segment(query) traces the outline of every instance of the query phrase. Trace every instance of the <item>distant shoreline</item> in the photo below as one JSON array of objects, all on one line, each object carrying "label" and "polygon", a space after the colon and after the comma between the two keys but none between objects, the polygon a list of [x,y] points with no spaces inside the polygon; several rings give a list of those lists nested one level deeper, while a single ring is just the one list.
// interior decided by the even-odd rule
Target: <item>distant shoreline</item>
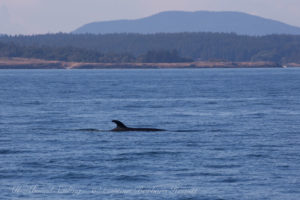
[{"label": "distant shoreline", "polygon": [[175,68],[179,69],[188,68],[195,68],[193,69],[202,68],[271,68],[294,67],[300,67],[300,64],[296,63],[290,63],[283,65],[271,62],[224,62],[202,61],[197,62],[175,63],[89,63],[73,62],[55,61],[51,61],[38,59],[16,58],[0,58],[0,69],[162,69]]}]

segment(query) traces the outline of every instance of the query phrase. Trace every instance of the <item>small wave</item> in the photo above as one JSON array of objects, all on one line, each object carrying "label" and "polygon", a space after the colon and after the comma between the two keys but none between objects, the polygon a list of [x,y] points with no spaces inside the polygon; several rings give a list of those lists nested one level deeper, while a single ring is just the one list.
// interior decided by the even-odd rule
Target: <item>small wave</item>
[{"label": "small wave", "polygon": [[222,180],[222,182],[227,183],[234,183],[240,181],[238,179],[232,178],[229,178]]},{"label": "small wave", "polygon": [[25,153],[26,151],[11,150],[9,149],[0,149],[0,154],[5,154],[3,155],[8,154],[12,154]]},{"label": "small wave", "polygon": [[50,179],[89,179],[95,177],[92,175],[81,173],[67,172],[69,173],[66,173],[64,174],[51,177]]},{"label": "small wave", "polygon": [[103,130],[94,129],[90,128],[86,128],[88,129],[76,129],[72,131],[77,131],[90,132],[103,132]]},{"label": "small wave", "polygon": [[219,103],[215,101],[209,101],[204,104],[211,105],[215,105]]},{"label": "small wave", "polygon": [[40,162],[24,162],[22,163],[24,166],[35,167],[45,167],[43,166],[45,165]]},{"label": "small wave", "polygon": [[0,174],[0,179],[13,179],[20,178],[20,176],[15,174]]},{"label": "small wave", "polygon": [[226,149],[227,148],[218,147],[214,147],[216,148],[212,148],[212,150],[219,151],[225,151]]},{"label": "small wave", "polygon": [[270,157],[268,155],[258,154],[250,154],[246,155],[247,157],[254,158],[265,158]]},{"label": "small wave", "polygon": [[131,161],[135,159],[131,157],[119,157],[117,158],[110,159],[107,161],[118,162],[127,161]]},{"label": "small wave", "polygon": [[210,168],[220,169],[225,168],[223,169],[228,168],[238,168],[242,166],[240,165],[206,165],[203,167]]},{"label": "small wave", "polygon": [[193,142],[189,142],[185,145],[188,147],[198,147],[201,145],[199,143]]},{"label": "small wave", "polygon": [[186,173],[180,173],[176,174],[177,176],[192,177],[207,176],[213,176],[211,177],[219,176],[223,176],[223,174],[218,173],[202,172],[192,172],[188,173],[188,172]]},{"label": "small wave", "polygon": [[173,132],[180,132],[178,133],[182,132],[184,133],[185,132],[202,132],[205,130],[203,129],[201,130],[180,130],[170,131]]},{"label": "small wave", "polygon": [[282,145],[268,144],[256,144],[251,147],[260,148],[282,148],[283,146]]},{"label": "small wave", "polygon": [[258,105],[269,106],[273,104],[266,102],[265,102],[256,102],[251,105]]},{"label": "small wave", "polygon": [[151,151],[147,152],[140,152],[124,153],[118,155],[121,156],[148,156],[163,155],[173,155],[180,154],[183,152],[179,152],[165,151]]},{"label": "small wave", "polygon": [[252,116],[254,118],[262,118],[266,116],[266,113],[254,113],[249,116]]},{"label": "small wave", "polygon": [[290,165],[284,164],[285,165],[281,165],[275,166],[280,169],[285,169],[290,168]]},{"label": "small wave", "polygon": [[224,129],[212,129],[208,131],[213,132],[218,132],[225,133],[230,132],[230,130]]},{"label": "small wave", "polygon": [[43,102],[35,100],[31,101],[28,101],[23,104],[27,105],[42,105],[43,103]]},{"label": "small wave", "polygon": [[224,183],[234,183],[242,181],[241,180],[236,178],[230,177],[228,178],[226,178],[219,181],[215,181],[217,182]]},{"label": "small wave", "polygon": [[134,181],[132,182],[139,181],[149,181],[150,179],[148,175],[121,175],[116,177],[113,179],[120,181]]}]

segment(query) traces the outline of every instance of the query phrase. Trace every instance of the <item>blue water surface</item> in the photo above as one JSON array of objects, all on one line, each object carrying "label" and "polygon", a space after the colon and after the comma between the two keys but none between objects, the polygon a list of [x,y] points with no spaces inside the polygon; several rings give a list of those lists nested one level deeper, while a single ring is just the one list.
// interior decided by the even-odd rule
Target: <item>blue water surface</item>
[{"label": "blue water surface", "polygon": [[[300,200],[300,69],[175,69],[159,70],[0,70],[0,199],[81,199],[106,199],[110,200],[127,199],[168,199],[239,200],[244,199],[283,200]],[[114,126],[111,119],[118,119],[132,127],[149,127],[168,129],[164,132],[109,132]],[[91,128],[101,131],[83,130]]]}]

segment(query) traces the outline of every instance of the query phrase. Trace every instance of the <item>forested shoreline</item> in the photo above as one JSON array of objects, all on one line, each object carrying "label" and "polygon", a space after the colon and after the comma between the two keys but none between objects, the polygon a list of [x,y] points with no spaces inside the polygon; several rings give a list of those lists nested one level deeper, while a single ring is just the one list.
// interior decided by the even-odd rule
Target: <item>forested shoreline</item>
[{"label": "forested shoreline", "polygon": [[221,33],[169,33],[147,34],[107,34],[103,35],[83,34],[69,34],[59,33],[57,34],[52,34],[25,36],[24,35],[10,36],[4,35],[0,36],[0,57],[10,57],[33,58],[73,62],[116,63],[173,63],[197,61],[218,61],[241,62],[250,62],[265,61],[283,64],[292,62],[296,63],[300,63],[300,36],[296,35],[279,35],[257,36],[245,36],[233,34]]}]

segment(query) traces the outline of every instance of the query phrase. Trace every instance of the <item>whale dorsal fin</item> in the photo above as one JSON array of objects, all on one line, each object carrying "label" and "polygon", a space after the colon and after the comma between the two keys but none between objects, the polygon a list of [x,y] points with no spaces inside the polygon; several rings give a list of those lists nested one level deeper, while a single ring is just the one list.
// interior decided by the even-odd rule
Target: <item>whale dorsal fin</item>
[{"label": "whale dorsal fin", "polygon": [[115,128],[121,128],[121,129],[125,128],[129,128],[121,122],[117,120],[112,120],[112,122],[116,123],[117,127]]}]

